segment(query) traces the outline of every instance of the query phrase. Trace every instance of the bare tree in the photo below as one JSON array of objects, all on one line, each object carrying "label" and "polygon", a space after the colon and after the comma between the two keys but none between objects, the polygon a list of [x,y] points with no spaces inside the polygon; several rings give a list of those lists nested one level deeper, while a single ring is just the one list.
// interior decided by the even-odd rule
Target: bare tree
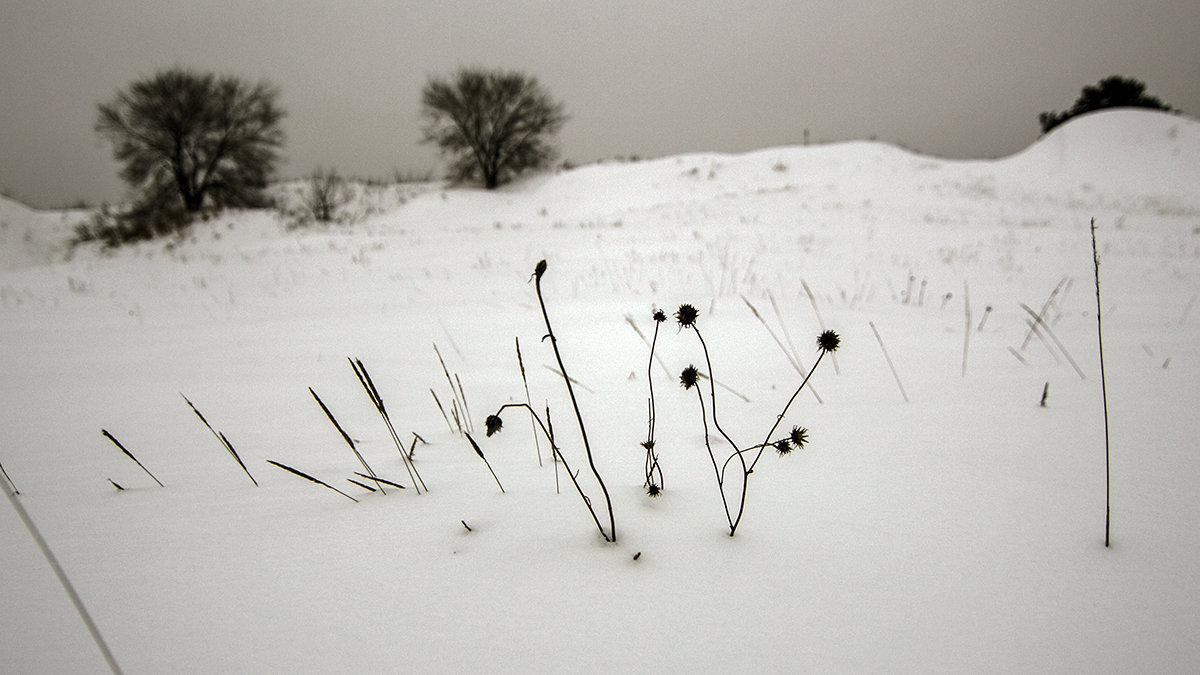
[{"label": "bare tree", "polygon": [[567,119],[562,103],[553,100],[548,91],[533,77],[514,71],[462,68],[450,79],[431,77],[422,91],[422,115],[425,119],[423,142],[436,144],[443,153],[451,158],[450,176],[457,180],[481,180],[488,189],[494,188],[525,170],[544,167],[556,156],[551,140]]},{"label": "bare tree", "polygon": [[252,84],[234,76],[221,76],[175,67],[134,82],[110,102],[99,105],[95,130],[114,144],[114,158],[125,166],[119,175],[136,192],[141,210],[180,209],[191,215],[206,206],[256,206],[266,203],[262,193],[272,174],[285,136],[279,125],[285,113],[277,104],[278,89],[266,81]]}]

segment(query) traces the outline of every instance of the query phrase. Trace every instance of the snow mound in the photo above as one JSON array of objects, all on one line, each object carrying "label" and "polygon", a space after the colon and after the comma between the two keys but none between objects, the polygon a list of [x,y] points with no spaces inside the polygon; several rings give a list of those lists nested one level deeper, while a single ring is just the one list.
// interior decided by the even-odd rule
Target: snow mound
[{"label": "snow mound", "polygon": [[1069,187],[1085,185],[1095,189],[1145,194],[1189,194],[1200,181],[1200,122],[1193,118],[1144,109],[1123,108],[1100,111],[1079,116],[1056,128],[1026,149],[1001,162],[1023,172],[1030,181],[1048,181],[1048,187]]},{"label": "snow mound", "polygon": [[66,249],[74,225],[85,217],[87,213],[80,211],[66,211],[42,212],[33,210],[11,199],[0,197],[0,270],[10,270],[47,264],[61,258]]}]

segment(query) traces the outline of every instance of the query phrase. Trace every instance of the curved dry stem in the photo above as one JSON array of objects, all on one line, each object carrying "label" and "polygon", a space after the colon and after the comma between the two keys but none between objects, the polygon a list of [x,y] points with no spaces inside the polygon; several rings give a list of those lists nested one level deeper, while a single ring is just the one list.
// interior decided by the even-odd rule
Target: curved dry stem
[{"label": "curved dry stem", "polygon": [[704,403],[703,395],[698,386],[696,389],[702,415],[702,422],[704,430],[704,441],[712,462],[718,486],[725,512],[727,520],[731,529],[734,527],[732,518],[730,514],[728,500],[725,493],[724,486],[724,473],[723,469],[718,469],[716,460],[709,439],[709,435],[707,423],[707,415]]},{"label": "curved dry stem", "polygon": [[753,471],[754,467],[757,463],[766,447],[771,445],[770,440],[771,436],[775,433],[791,405],[808,382],[819,365],[824,356],[827,352],[822,350],[809,373],[795,391],[777,417],[775,423],[768,432],[762,444],[757,447],[759,452],[750,466],[750,471]]},{"label": "curved dry stem", "polygon": [[571,470],[568,462],[554,441],[553,436],[531,405],[527,403],[511,403],[500,406],[494,414],[498,416],[506,408],[522,408],[527,409],[532,419],[542,431],[549,443],[553,454],[560,461],[590,513],[597,528],[606,541],[612,542],[614,541],[604,529],[593,507],[590,499],[584,492],[577,479],[577,473]]},{"label": "curved dry stem", "polygon": [[[746,494],[748,487],[748,478],[751,471],[747,466],[738,446],[720,425],[717,416],[716,395],[715,390],[716,382],[707,346],[698,327],[694,323],[692,327],[699,340],[703,350],[708,371],[708,378],[710,386],[710,397],[712,404],[712,415],[714,426],[732,447],[734,455],[741,461],[743,477],[737,517],[730,520],[730,537],[734,535],[744,509]],[[718,471],[718,478],[722,494],[722,498],[726,503],[726,509],[728,518],[728,504],[724,489],[723,471]]]}]

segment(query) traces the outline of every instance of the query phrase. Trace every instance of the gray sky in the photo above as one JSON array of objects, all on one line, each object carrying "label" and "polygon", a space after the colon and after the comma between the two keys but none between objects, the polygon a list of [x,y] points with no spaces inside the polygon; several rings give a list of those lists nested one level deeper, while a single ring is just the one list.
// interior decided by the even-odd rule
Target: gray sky
[{"label": "gray sky", "polygon": [[1037,113],[1069,108],[1083,87],[1113,73],[1146,81],[1149,93],[1193,115],[1200,114],[1200,3],[1195,0],[875,0],[750,1],[464,0],[257,0],[0,0],[0,190],[38,207],[120,199],[124,192],[108,145],[92,131],[97,106],[133,81],[172,64],[271,81],[281,87],[287,142],[281,176],[301,176],[320,165],[365,178],[442,169],[434,149],[420,144],[419,95],[428,76],[449,74],[460,65],[516,68],[537,76],[572,115],[559,137],[563,158],[579,163],[620,155],[658,156],[699,151],[737,152],[802,142],[805,128],[813,141],[876,138],[948,158],[984,158],[1012,154],[1038,138]]}]

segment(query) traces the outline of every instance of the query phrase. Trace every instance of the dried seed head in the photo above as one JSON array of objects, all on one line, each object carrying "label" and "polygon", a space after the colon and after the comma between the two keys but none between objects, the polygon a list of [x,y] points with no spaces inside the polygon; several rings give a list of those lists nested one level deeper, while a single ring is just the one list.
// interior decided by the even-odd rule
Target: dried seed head
[{"label": "dried seed head", "polygon": [[640,445],[648,451],[653,451],[655,444],[655,440],[647,440]]},{"label": "dried seed head", "polygon": [[674,316],[681,327],[688,327],[693,326],[698,316],[698,310],[693,306],[689,304],[681,304]]},{"label": "dried seed head", "polygon": [[647,495],[653,498],[660,496],[662,491],[661,487],[655,483],[652,482],[647,485]]},{"label": "dried seed head", "polygon": [[540,280],[541,277],[545,272],[547,268],[547,262],[543,259],[536,264],[533,276]]},{"label": "dried seed head", "polygon": [[698,380],[698,372],[694,365],[690,365],[682,371],[680,378],[680,384],[685,389],[689,389],[696,385]]},{"label": "dried seed head", "polygon": [[777,453],[781,456],[789,454],[792,450],[789,440],[785,438],[774,443],[774,447]]},{"label": "dried seed head", "polygon": [[664,312],[660,309],[654,311],[653,316],[654,321],[661,323],[661,322],[665,322],[667,318]]},{"label": "dried seed head", "polygon": [[503,423],[501,418],[497,415],[490,415],[485,419],[486,436],[489,437],[501,430]]},{"label": "dried seed head", "polygon": [[826,330],[819,335],[817,339],[817,344],[820,350],[824,352],[833,352],[837,350],[840,345],[840,337],[833,330]]},{"label": "dried seed head", "polygon": [[808,430],[803,427],[793,427],[789,438],[792,444],[798,449],[803,449],[808,441]]}]

